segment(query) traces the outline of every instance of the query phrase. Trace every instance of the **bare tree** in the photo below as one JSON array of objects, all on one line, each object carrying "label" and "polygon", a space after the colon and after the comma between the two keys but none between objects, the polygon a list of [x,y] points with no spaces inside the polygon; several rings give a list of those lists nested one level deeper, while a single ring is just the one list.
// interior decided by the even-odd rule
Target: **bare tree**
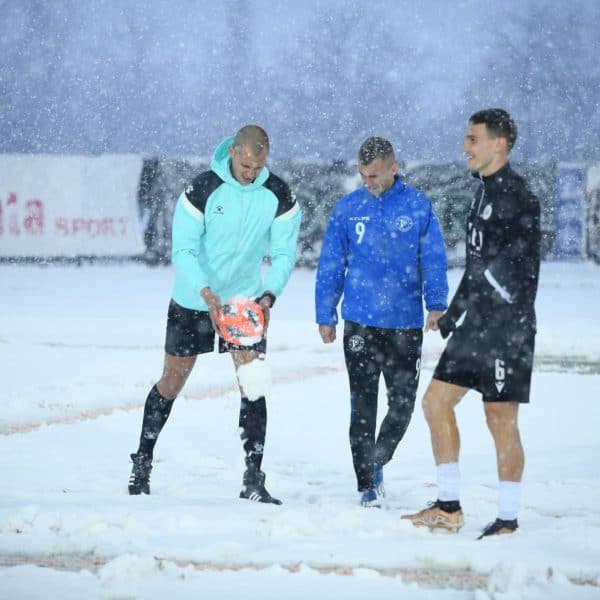
[{"label": "bare tree", "polygon": [[594,117],[598,110],[598,98],[600,94],[600,70],[598,66],[600,14],[598,4],[574,1],[562,8],[559,14],[549,3],[537,2],[532,4],[529,11],[514,14],[511,21],[503,24],[492,46],[487,69],[469,91],[468,95],[477,108],[490,105],[503,105],[517,117],[521,137],[518,147],[525,160],[545,161],[550,159],[585,160],[597,155],[599,126]]}]

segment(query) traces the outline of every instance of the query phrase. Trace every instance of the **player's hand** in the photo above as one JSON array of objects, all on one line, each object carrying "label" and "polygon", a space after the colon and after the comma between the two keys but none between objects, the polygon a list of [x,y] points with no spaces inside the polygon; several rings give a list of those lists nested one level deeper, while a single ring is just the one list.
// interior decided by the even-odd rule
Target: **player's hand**
[{"label": "player's hand", "polygon": [[335,327],[327,325],[319,325],[319,333],[323,342],[327,344],[327,343],[331,343],[335,341],[336,337],[336,331]]},{"label": "player's hand", "polygon": [[261,308],[263,313],[264,323],[264,332],[266,333],[270,319],[270,310],[272,306],[271,300],[269,296],[262,295],[262,297],[257,299],[256,301]]},{"label": "player's hand", "polygon": [[426,319],[425,327],[424,332],[432,331],[438,331],[439,329],[438,320],[444,315],[444,311],[433,310],[428,313]]},{"label": "player's hand", "polygon": [[216,333],[221,336],[221,332],[218,319],[218,315],[222,309],[221,299],[208,287],[206,287],[201,290],[200,294],[207,305],[210,319]]}]

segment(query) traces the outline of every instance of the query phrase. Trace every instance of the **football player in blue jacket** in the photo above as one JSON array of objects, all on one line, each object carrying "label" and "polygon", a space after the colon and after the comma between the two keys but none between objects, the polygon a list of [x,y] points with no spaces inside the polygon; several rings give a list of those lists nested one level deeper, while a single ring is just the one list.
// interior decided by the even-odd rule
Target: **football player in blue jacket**
[{"label": "football player in blue jacket", "polygon": [[[361,145],[358,156],[358,168],[364,185],[338,201],[333,209],[324,238],[316,276],[316,320],[323,343],[332,343],[336,338],[337,308],[342,296],[341,316],[344,321],[343,345],[350,390],[350,444],[361,504],[365,506],[380,506],[380,497],[384,495],[383,466],[390,461],[409,424],[413,411],[419,378],[424,319],[423,302],[428,312],[425,321],[425,330],[437,330],[437,321],[446,309],[448,292],[446,251],[439,224],[429,197],[406,185],[398,174],[399,168],[391,143],[382,137],[370,137]],[[386,384],[388,409],[376,436],[378,390],[381,373]]]}]

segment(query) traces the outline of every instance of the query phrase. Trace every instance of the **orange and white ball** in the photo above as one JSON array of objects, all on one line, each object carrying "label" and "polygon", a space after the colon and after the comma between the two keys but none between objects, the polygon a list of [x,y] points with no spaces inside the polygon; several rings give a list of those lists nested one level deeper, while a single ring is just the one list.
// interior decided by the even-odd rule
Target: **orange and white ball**
[{"label": "orange and white ball", "polygon": [[217,317],[223,338],[229,343],[240,346],[250,346],[259,342],[262,338],[264,331],[264,316],[261,307],[255,302],[247,298],[240,296],[236,296],[223,304],[222,310]]}]

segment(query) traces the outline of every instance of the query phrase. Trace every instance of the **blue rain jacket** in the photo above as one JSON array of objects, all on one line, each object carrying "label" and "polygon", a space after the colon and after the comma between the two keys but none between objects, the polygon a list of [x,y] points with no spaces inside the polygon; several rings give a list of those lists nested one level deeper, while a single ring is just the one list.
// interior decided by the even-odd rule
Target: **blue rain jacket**
[{"label": "blue rain jacket", "polygon": [[448,293],[446,252],[438,221],[428,197],[405,184],[400,177],[396,177],[395,183],[379,197],[373,196],[363,187],[340,199],[334,207],[324,238],[317,271],[315,297],[317,323],[334,326],[338,323],[337,305],[343,296],[341,318],[367,326],[395,329],[422,328],[424,323],[423,299],[427,310],[446,310]]}]

